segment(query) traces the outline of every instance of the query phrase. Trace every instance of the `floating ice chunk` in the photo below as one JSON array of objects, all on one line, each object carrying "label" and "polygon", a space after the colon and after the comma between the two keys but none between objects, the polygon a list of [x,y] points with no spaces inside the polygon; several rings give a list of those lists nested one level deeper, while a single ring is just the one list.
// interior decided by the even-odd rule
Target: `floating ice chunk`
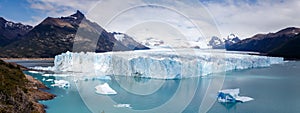
[{"label": "floating ice chunk", "polygon": [[42,73],[44,72],[34,71],[28,71],[29,73],[38,74]]},{"label": "floating ice chunk", "polygon": [[109,95],[116,94],[118,93],[110,87],[107,83],[104,83],[104,84],[96,86],[95,89],[97,90],[95,92],[99,94]]},{"label": "floating ice chunk", "polygon": [[49,76],[60,77],[67,77],[72,75],[70,74],[42,74],[42,76],[49,77]]},{"label": "floating ice chunk", "polygon": [[119,108],[133,108],[129,105],[131,104],[116,104],[118,105],[114,105],[114,107]]},{"label": "floating ice chunk", "polygon": [[221,102],[245,102],[249,101],[254,100],[253,98],[244,96],[239,96],[240,90],[238,89],[226,89],[224,90],[220,90],[218,94],[218,101]]},{"label": "floating ice chunk", "polygon": [[44,81],[50,82],[55,80],[53,79],[48,79]]},{"label": "floating ice chunk", "polygon": [[38,67],[30,67],[31,69],[38,70],[49,71],[53,71],[54,69],[54,68],[50,66],[46,67],[36,66]]},{"label": "floating ice chunk", "polygon": [[109,76],[98,76],[100,77],[95,77],[95,79],[100,80],[111,80],[111,77]]},{"label": "floating ice chunk", "polygon": [[50,86],[62,88],[66,88],[70,87],[70,83],[68,81],[62,80],[54,80],[54,84],[53,84]]}]

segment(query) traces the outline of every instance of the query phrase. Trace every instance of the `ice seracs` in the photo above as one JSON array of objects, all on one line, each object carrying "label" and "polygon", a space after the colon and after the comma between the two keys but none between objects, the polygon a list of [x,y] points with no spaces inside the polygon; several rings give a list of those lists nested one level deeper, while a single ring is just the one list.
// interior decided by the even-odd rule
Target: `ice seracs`
[{"label": "ice seracs", "polygon": [[240,90],[241,89],[236,88],[238,89],[230,89],[220,90],[218,93],[218,98],[217,96],[218,102],[226,103],[229,102],[233,103],[238,102],[247,102],[255,99],[252,99],[254,98],[243,96],[239,96]]},{"label": "ice seracs", "polygon": [[113,95],[118,93],[110,87],[107,83],[105,83],[100,85],[99,85],[95,87],[96,91],[94,91],[98,94],[109,95]]},{"label": "ice seracs", "polygon": [[157,50],[149,50],[137,51],[117,52],[95,53],[73,53],[69,52],[58,55],[55,58],[54,64],[53,71],[63,72],[86,73],[92,73],[85,75],[96,76],[115,75],[130,76],[134,76],[135,73],[141,73],[140,77],[150,78],[165,79],[177,79],[201,76],[205,76],[214,73],[222,72],[231,70],[244,69],[254,68],[259,67],[265,67],[269,66],[273,64],[283,63],[283,58],[241,54],[223,51],[219,51],[186,49],[175,50],[167,49],[161,49]]}]

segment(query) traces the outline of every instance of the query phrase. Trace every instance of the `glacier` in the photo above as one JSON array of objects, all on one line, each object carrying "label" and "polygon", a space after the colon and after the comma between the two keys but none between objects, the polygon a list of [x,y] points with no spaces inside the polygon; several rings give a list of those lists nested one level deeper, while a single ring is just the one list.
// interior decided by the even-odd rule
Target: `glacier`
[{"label": "glacier", "polygon": [[62,72],[83,73],[87,76],[96,76],[94,77],[109,75],[114,75],[135,76],[148,78],[167,79],[179,79],[192,77],[205,76],[209,74],[241,69],[247,69],[261,67],[265,67],[269,66],[273,64],[283,63],[285,59],[278,57],[271,57],[254,55],[250,55],[246,53],[235,52],[219,51],[210,50],[188,49],[180,49],[176,50],[170,49],[154,49],[152,50],[126,51],[127,52],[110,52],[102,53],[86,52],[76,53],[68,52],[55,56],[54,67],[48,67],[47,70],[53,70],[51,71],[62,73]]}]

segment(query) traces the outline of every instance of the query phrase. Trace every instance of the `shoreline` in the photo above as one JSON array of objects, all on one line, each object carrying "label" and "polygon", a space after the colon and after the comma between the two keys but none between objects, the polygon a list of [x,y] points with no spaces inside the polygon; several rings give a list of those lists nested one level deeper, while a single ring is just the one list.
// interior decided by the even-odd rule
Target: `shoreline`
[{"label": "shoreline", "polygon": [[27,87],[29,91],[29,97],[31,97],[32,98],[34,102],[33,101],[33,106],[41,113],[46,113],[46,106],[38,102],[43,100],[45,101],[54,99],[56,96],[56,95],[49,93],[45,91],[42,90],[45,89],[49,89],[49,88],[45,86],[42,82],[38,80],[33,78],[32,76],[24,74],[26,78],[29,82]]}]

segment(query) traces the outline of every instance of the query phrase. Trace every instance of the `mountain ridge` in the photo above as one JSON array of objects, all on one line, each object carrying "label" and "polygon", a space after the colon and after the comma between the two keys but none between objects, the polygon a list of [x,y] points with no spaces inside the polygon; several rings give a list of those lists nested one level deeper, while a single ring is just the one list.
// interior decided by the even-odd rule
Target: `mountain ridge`
[{"label": "mountain ridge", "polygon": [[[300,56],[299,56],[295,54],[287,53],[282,53],[285,51],[292,51],[296,53],[299,53],[296,51],[300,49],[300,47],[296,46],[293,47],[295,48],[291,48],[290,44],[292,45],[296,45],[294,41],[292,40],[297,40],[299,37],[300,32],[300,28],[294,27],[289,27],[284,29],[283,29],[276,32],[275,33],[261,34],[254,35],[253,37],[245,39],[237,43],[233,44],[226,48],[226,50],[233,51],[245,51],[258,52],[262,54],[263,55],[282,57],[294,59],[300,59]],[[283,48],[288,47],[285,49]]]},{"label": "mountain ridge", "polygon": [[[52,58],[56,55],[64,52],[73,50],[77,52],[83,51],[84,52],[97,52],[120,51],[136,50],[145,49],[150,49],[146,47],[135,41],[130,36],[126,35],[127,42],[131,42],[131,44],[125,43],[117,40],[112,33],[107,32],[107,31],[96,23],[88,20],[84,15],[84,14],[77,10],[76,13],[69,16],[56,18],[52,17],[48,17],[44,19],[41,23],[34,27],[26,34],[20,39],[9,44],[5,46],[0,49],[0,57],[5,58],[11,58],[9,57],[18,58]],[[78,48],[73,48],[73,44],[78,44]]]},{"label": "mountain ridge", "polygon": [[23,36],[30,31],[33,27],[29,25],[25,25],[20,23],[17,23],[10,21],[7,20],[2,17],[0,17],[0,47],[2,47],[9,44],[14,41],[17,40]]}]

